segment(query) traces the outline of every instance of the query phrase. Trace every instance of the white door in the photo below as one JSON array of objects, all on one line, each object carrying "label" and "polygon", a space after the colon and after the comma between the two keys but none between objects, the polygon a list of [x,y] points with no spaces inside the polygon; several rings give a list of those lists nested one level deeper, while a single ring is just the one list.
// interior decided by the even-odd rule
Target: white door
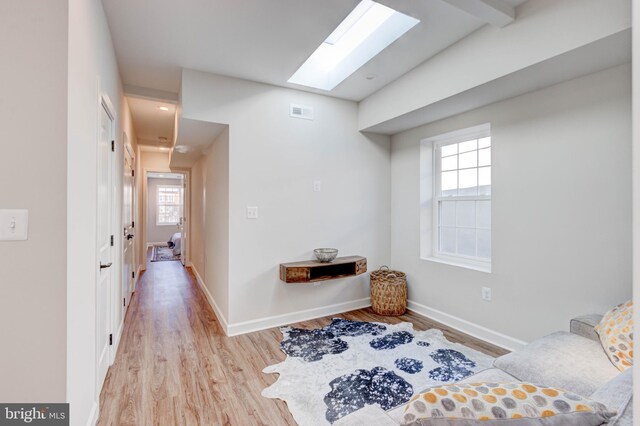
[{"label": "white door", "polygon": [[132,147],[127,143],[127,139],[125,134],[124,166],[123,185],[123,242],[123,263],[122,272],[123,276],[121,281],[122,289],[122,320],[130,301],[135,279],[134,240],[135,235],[134,222],[134,209],[135,205],[134,192],[134,159]]},{"label": "white door", "polygon": [[180,259],[183,266],[186,266],[186,261],[188,245],[187,237],[188,235],[187,229],[186,206],[186,192],[187,188],[185,175],[183,174],[181,179],[182,191],[180,191],[181,196],[180,203],[180,218],[179,227],[181,235],[181,246]]},{"label": "white door", "polygon": [[100,128],[97,153],[97,234],[98,244],[97,248],[98,270],[96,287],[96,323],[97,365],[97,386],[99,392],[104,381],[110,362],[110,348],[112,336],[110,311],[112,307],[113,279],[112,267],[113,261],[112,202],[112,176],[113,154],[112,150],[113,132],[113,120],[105,104],[101,104],[100,113]]}]

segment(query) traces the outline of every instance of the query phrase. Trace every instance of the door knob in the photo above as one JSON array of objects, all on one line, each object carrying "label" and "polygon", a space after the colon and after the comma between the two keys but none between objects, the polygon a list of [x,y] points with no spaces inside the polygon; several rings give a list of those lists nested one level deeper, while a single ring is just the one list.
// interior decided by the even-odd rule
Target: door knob
[{"label": "door knob", "polygon": [[102,261],[100,264],[100,269],[110,268],[112,266],[112,262],[110,262],[107,264],[102,264]]}]

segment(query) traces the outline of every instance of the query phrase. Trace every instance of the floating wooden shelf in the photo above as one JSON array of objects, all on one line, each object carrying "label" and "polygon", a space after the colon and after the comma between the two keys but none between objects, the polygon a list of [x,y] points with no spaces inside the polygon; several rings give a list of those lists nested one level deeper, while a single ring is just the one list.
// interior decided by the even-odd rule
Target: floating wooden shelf
[{"label": "floating wooden shelf", "polygon": [[324,263],[317,261],[307,261],[287,263],[280,264],[280,279],[287,283],[307,283],[335,279],[359,275],[367,271],[367,262],[366,258],[359,256],[350,256],[348,257],[340,257],[329,263]]}]

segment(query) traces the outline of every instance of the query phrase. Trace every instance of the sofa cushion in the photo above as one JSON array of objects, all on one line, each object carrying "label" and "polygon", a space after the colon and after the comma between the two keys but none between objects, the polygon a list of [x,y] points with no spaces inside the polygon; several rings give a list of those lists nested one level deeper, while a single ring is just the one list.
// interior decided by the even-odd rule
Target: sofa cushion
[{"label": "sofa cushion", "polygon": [[598,342],[567,332],[556,332],[532,342],[520,350],[497,358],[494,362],[494,366],[505,371],[519,380],[535,383],[542,383],[548,386],[557,387],[585,396],[591,395],[595,390],[618,375],[619,371],[611,363]]},{"label": "sofa cushion", "polygon": [[333,426],[369,426],[373,425],[386,426],[397,426],[399,422],[393,421],[378,405],[368,405],[360,409],[345,416],[333,423]]},{"label": "sofa cushion", "polygon": [[[515,382],[517,379],[501,370],[496,368],[490,368],[469,376],[458,383],[491,382]],[[403,415],[407,405],[405,404],[386,412],[388,416],[398,423],[402,420]],[[424,389],[420,390],[424,392]]]},{"label": "sofa cushion", "polygon": [[584,315],[571,319],[570,324],[570,331],[575,334],[588,338],[595,341],[600,341],[599,336],[595,329],[602,319],[603,315],[597,314],[587,314],[589,315]]},{"label": "sofa cushion", "polygon": [[630,368],[596,390],[590,397],[590,398],[606,405],[611,410],[616,410],[618,414],[614,419],[610,420],[607,426],[632,426],[633,408],[633,368]]},{"label": "sofa cushion", "polygon": [[403,416],[401,424],[415,426],[423,425],[436,426],[477,426],[490,424],[528,426],[540,425],[551,426],[600,426],[614,416],[602,403],[560,389],[520,382],[505,383],[479,382],[481,383],[444,385],[431,388],[425,393],[415,396],[411,399]]},{"label": "sofa cushion", "polygon": [[612,308],[605,314],[599,324],[595,327],[605,352],[615,366],[621,371],[628,369],[633,365],[633,305],[632,300]]}]

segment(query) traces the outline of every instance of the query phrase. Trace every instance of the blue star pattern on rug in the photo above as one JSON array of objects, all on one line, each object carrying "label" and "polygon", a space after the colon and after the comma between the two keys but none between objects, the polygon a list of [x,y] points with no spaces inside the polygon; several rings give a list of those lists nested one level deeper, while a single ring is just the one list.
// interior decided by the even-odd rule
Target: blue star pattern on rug
[{"label": "blue star pattern on rug", "polygon": [[348,350],[348,344],[338,337],[345,336],[355,337],[353,336],[368,335],[375,336],[379,335],[386,330],[386,326],[374,323],[351,321],[339,318],[334,318],[329,326],[319,329],[314,329],[310,330],[290,327],[283,328],[283,333],[286,333],[287,338],[280,343],[281,348],[287,355],[301,358],[308,362],[318,361],[328,354],[337,354]]},{"label": "blue star pattern on rug", "polygon": [[414,374],[420,372],[423,368],[423,362],[416,359],[404,357],[402,358],[396,359],[394,363],[397,368],[405,372],[410,374]]},{"label": "blue star pattern on rug", "polygon": [[373,340],[369,343],[371,347],[377,350],[387,350],[396,348],[397,346],[409,343],[413,340],[413,336],[411,333],[404,331],[395,332]]},{"label": "blue star pattern on rug", "polygon": [[434,380],[445,382],[459,381],[474,373],[471,368],[476,367],[476,363],[470,360],[464,355],[458,351],[450,349],[439,349],[429,355],[433,360],[442,366],[434,369],[429,372],[429,377]]},{"label": "blue star pattern on rug", "polygon": [[346,415],[367,405],[376,404],[386,410],[407,402],[413,394],[413,387],[397,374],[382,367],[375,367],[370,370],[357,370],[352,374],[345,375],[332,380],[329,384],[332,390],[323,398],[327,407],[326,418],[331,424]]},{"label": "blue star pattern on rug", "polygon": [[493,358],[459,344],[448,342],[440,330],[415,331],[411,323],[387,324],[333,319],[328,326],[312,330],[288,327],[280,328],[284,336],[280,347],[288,355],[284,362],[264,368],[264,373],[276,373],[280,375],[273,384],[263,390],[262,395],[269,398],[279,398],[285,401],[296,422],[301,426],[329,425],[336,420],[367,405],[378,404],[387,410],[405,402],[412,393],[421,391],[428,387],[450,382],[491,367]]}]

